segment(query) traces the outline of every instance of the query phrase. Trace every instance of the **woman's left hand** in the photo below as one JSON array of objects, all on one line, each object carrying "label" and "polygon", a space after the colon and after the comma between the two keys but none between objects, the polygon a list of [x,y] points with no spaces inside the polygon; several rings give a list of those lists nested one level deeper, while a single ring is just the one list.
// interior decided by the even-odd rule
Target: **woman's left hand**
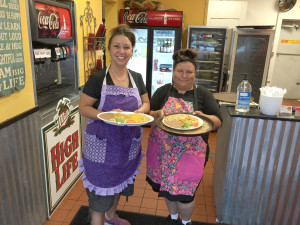
[{"label": "woman's left hand", "polygon": [[200,111],[194,111],[193,114],[196,115],[204,115],[204,113]]},{"label": "woman's left hand", "polygon": [[135,113],[143,113],[145,112],[141,109],[138,109],[133,112]]}]

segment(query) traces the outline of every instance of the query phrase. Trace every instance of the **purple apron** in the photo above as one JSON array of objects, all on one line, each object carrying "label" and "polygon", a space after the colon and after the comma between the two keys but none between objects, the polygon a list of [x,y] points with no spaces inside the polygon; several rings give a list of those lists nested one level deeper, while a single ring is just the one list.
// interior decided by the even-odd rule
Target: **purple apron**
[{"label": "purple apron", "polygon": [[[205,163],[206,149],[206,144],[201,136],[184,136],[174,135],[163,130],[157,126],[153,125],[150,132],[147,151],[147,176],[155,183],[160,185],[160,191],[165,191],[172,195],[186,195],[193,196],[202,178]],[[169,97],[170,90],[168,91],[167,100],[163,108],[167,109],[168,113],[192,112],[198,108],[196,86],[194,86],[194,98],[184,100],[180,98]]]},{"label": "purple apron", "polygon": [[[82,179],[85,188],[87,188],[91,191],[95,191],[96,194],[104,196],[119,193],[129,185],[127,184],[132,184],[136,174],[141,173],[138,169],[142,158],[141,149],[141,141],[143,134],[143,129],[140,127],[118,126],[108,124],[100,120],[90,120],[84,132],[85,136],[82,157],[83,158],[79,161],[80,171],[85,173]],[[125,111],[133,111],[141,107],[142,103],[137,87],[129,71],[128,71],[130,80],[132,84],[133,88],[127,88],[122,86],[106,85],[106,75],[104,79],[101,94],[101,100],[98,109],[105,112],[114,109],[119,108]],[[108,66],[106,74],[109,68]]]}]

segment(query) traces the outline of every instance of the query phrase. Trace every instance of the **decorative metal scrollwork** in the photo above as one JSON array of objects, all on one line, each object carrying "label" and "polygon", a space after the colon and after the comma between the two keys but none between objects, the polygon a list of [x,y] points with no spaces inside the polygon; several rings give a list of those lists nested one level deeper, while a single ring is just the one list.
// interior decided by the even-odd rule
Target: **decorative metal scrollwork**
[{"label": "decorative metal scrollwork", "polygon": [[80,15],[80,26],[82,27],[83,39],[84,61],[84,76],[85,82],[87,81],[89,77],[96,67],[96,63],[97,59],[96,51],[105,49],[105,37],[95,37],[96,21],[96,19],[93,14],[93,10],[90,6],[90,2],[86,1],[87,6],[84,10],[84,15]]}]

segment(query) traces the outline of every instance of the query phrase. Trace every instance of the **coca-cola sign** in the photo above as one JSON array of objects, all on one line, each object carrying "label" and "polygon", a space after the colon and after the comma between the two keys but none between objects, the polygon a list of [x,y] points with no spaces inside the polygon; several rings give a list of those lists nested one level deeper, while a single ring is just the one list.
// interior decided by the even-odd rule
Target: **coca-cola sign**
[{"label": "coca-cola sign", "polygon": [[71,19],[70,13],[68,9],[47,4],[38,2],[35,2],[35,7],[37,15],[37,21],[38,27],[37,25],[38,33],[38,38],[49,38],[66,39],[70,39],[72,38],[72,34]]},{"label": "coca-cola sign", "polygon": [[128,10],[122,9],[120,11],[120,24],[127,23],[131,25],[147,25],[147,11],[132,10]]},{"label": "coca-cola sign", "polygon": [[149,11],[133,10],[121,9],[120,12],[120,23],[128,23],[129,25],[133,25],[154,26],[175,27],[182,27],[183,13],[182,11],[153,11],[147,10]]},{"label": "coca-cola sign", "polygon": [[38,25],[39,29],[47,29],[51,30],[60,29],[59,16],[54,13],[52,13],[48,16],[49,15],[44,15],[42,14],[44,13],[40,12],[38,14]]},{"label": "coca-cola sign", "polygon": [[147,11],[147,25],[150,26],[156,26],[175,27],[182,27],[183,12],[181,11]]}]

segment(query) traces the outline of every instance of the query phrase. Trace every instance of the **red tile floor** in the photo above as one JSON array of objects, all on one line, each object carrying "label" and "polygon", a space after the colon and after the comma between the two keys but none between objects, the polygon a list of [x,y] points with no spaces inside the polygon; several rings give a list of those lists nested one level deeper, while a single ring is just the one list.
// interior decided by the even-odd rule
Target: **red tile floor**
[{"label": "red tile floor", "polygon": [[[163,216],[168,216],[168,211],[165,202],[163,198],[158,198],[156,193],[152,191],[152,190],[145,180],[146,174],[146,159],[144,156],[140,167],[141,173],[137,175],[135,183],[134,195],[129,198],[127,203],[125,197],[121,197],[118,208],[120,210]],[[213,196],[212,181],[214,158],[216,143],[216,132],[211,132],[209,137],[210,153],[210,158],[205,168],[203,179],[196,193],[196,206],[191,220],[203,222],[216,223],[216,210],[214,205]],[[80,178],[56,210],[44,225],[69,225],[79,208],[83,205],[88,206],[88,199],[84,187]],[[150,128],[144,128],[145,132],[142,142],[142,150],[144,154],[146,153],[147,143]]]}]

